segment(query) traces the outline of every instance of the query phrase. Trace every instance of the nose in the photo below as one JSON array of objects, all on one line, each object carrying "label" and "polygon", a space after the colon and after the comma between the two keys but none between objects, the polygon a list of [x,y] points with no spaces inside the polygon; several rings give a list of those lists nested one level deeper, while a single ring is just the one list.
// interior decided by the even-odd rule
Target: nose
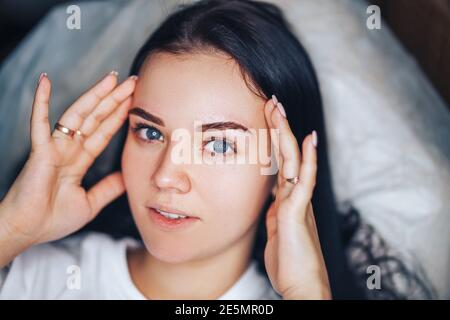
[{"label": "nose", "polygon": [[171,158],[171,153],[174,146],[171,143],[161,154],[157,169],[154,172],[152,176],[152,182],[156,187],[162,191],[184,194],[183,193],[188,193],[191,187],[191,182],[188,174],[187,169],[185,164],[179,164],[174,162]]}]

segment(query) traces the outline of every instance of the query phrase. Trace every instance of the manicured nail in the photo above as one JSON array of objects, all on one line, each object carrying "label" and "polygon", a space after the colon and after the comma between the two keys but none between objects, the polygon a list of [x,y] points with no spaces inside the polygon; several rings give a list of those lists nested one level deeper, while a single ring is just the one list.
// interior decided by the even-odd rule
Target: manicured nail
[{"label": "manicured nail", "polygon": [[278,109],[283,117],[287,118],[285,110],[283,106],[279,101],[276,105],[277,105]]},{"label": "manicured nail", "polygon": [[110,75],[114,75],[117,76],[120,74],[116,71],[114,70],[110,72]]},{"label": "manicured nail", "polygon": [[317,147],[318,143],[318,139],[317,132],[314,130],[313,129],[312,136],[312,143],[314,147]]},{"label": "manicured nail", "polygon": [[137,75],[133,75],[129,77],[131,79],[136,81],[138,78],[138,76]]},{"label": "manicured nail", "polygon": [[40,74],[39,78],[38,83],[40,83],[42,79],[43,78],[48,76],[47,73],[44,72]]},{"label": "manicured nail", "polygon": [[272,100],[275,106],[276,104],[277,106],[278,100],[275,95],[272,95]]}]

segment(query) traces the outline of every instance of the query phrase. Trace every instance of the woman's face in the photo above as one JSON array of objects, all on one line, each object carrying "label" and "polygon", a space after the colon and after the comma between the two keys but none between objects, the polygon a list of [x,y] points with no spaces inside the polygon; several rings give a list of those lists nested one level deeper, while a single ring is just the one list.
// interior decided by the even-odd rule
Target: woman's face
[{"label": "woman's face", "polygon": [[[261,167],[268,167],[257,161],[243,161],[250,148],[254,148],[262,137],[258,130],[267,128],[263,110],[265,102],[248,88],[235,61],[225,55],[213,54],[192,54],[174,55],[166,53],[159,53],[151,56],[142,67],[129,117],[129,129],[122,157],[122,169],[128,197],[133,216],[148,251],[159,260],[170,262],[191,261],[212,256],[230,248],[241,240],[252,239],[257,226],[258,216],[274,182],[273,176],[261,174]],[[163,207],[180,211],[195,218],[183,221],[175,228],[159,224],[161,215],[149,209]],[[185,157],[183,162],[174,160],[180,153]],[[216,129],[202,132],[213,122]],[[246,136],[247,144],[235,143]],[[248,132],[238,126],[247,127]],[[184,138],[172,140],[176,136]]]}]

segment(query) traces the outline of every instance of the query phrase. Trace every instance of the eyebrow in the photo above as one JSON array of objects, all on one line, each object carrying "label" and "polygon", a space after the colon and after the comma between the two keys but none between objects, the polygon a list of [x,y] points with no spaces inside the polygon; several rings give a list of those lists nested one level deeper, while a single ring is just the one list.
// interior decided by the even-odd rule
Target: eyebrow
[{"label": "eyebrow", "polygon": [[[203,124],[201,128],[202,132],[209,130],[209,129],[222,130],[230,129],[235,130],[242,130],[248,133],[249,129],[243,125],[232,121],[226,121],[224,122],[215,122],[211,123]],[[146,120],[154,123],[164,127],[165,126],[164,121],[160,118],[150,113],[139,107],[135,107],[128,111],[128,116],[133,114],[138,116]]]},{"label": "eyebrow", "polygon": [[130,110],[129,109],[128,115],[132,115],[133,114],[138,116],[144,119],[152,122],[164,127],[165,126],[164,121],[160,118],[156,116],[149,113],[143,109],[139,107],[135,107]]}]

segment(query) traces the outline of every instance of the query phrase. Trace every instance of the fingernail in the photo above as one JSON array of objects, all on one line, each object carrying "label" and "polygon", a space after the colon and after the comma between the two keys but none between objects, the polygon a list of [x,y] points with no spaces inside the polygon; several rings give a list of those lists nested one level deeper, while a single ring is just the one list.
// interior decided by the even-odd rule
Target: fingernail
[{"label": "fingernail", "polygon": [[279,102],[275,105],[277,105],[278,109],[283,117],[287,118],[285,110],[282,104],[280,103],[282,102]]},{"label": "fingernail", "polygon": [[47,77],[47,73],[44,72],[40,74],[39,78],[38,83],[40,83],[43,77]]},{"label": "fingernail", "polygon": [[128,78],[135,80],[135,82],[138,78],[138,76],[137,75],[133,75]]},{"label": "fingernail", "polygon": [[314,130],[313,129],[312,136],[312,143],[314,147],[317,147],[318,143],[318,139],[317,132]]},{"label": "fingernail", "polygon": [[278,101],[277,97],[274,95],[272,95],[272,100],[275,106],[276,104],[277,106]]},{"label": "fingernail", "polygon": [[110,72],[110,75],[113,75],[118,76],[119,73],[116,71],[114,70]]}]

